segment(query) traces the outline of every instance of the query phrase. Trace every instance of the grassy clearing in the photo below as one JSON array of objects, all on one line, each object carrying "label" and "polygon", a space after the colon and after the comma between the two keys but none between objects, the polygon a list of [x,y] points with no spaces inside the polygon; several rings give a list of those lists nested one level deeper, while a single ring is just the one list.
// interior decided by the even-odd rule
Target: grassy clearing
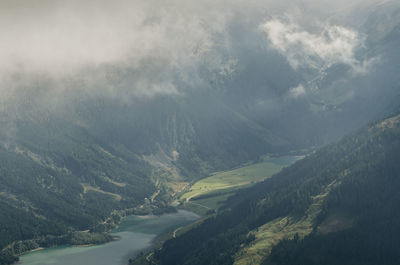
[{"label": "grassy clearing", "polygon": [[217,210],[226,200],[230,196],[234,194],[236,190],[242,188],[250,186],[271,176],[279,172],[282,168],[291,164],[300,158],[296,156],[284,156],[286,157],[271,158],[267,158],[263,161],[258,163],[242,167],[232,170],[213,173],[211,176],[197,182],[191,187],[189,191],[182,195],[179,199],[184,203],[184,207],[201,215],[205,214],[211,210]]},{"label": "grassy clearing", "polygon": [[104,191],[98,188],[85,184],[80,184],[82,185],[84,189],[84,193],[87,193],[88,191],[92,191],[100,193],[111,196],[116,201],[120,201],[122,199],[121,195],[109,192]]},{"label": "grassy clearing", "polygon": [[279,243],[282,239],[292,238],[297,234],[301,239],[312,232],[314,222],[321,210],[323,202],[333,186],[338,185],[335,181],[326,187],[324,192],[314,197],[312,203],[302,218],[296,218],[289,216],[283,218],[279,218],[265,224],[250,232],[250,233],[254,234],[256,239],[249,245],[242,248],[236,255],[234,265],[259,265],[265,257],[268,256],[274,246]]},{"label": "grassy clearing", "polygon": [[312,232],[312,222],[308,218],[299,220],[296,220],[291,217],[285,217],[283,218],[274,220],[260,227],[252,232],[256,238],[251,245],[240,250],[237,254],[234,265],[252,265],[261,264],[262,260],[267,256],[275,245],[285,238],[293,238],[297,233],[301,238]]},{"label": "grassy clearing", "polygon": [[273,158],[268,158],[262,162],[228,171],[217,172],[208,177],[197,182],[191,187],[189,191],[181,196],[181,200],[185,200],[188,201],[193,198],[213,192],[218,191],[235,188],[240,188],[244,186],[258,182],[270,177],[280,171],[283,167],[291,164],[296,161],[299,157],[293,156],[285,156],[287,157]]},{"label": "grassy clearing", "polygon": [[108,177],[104,177],[106,176],[102,177],[104,180],[110,183],[111,183],[116,186],[121,187],[126,187],[126,183],[124,183],[118,182],[113,180]]}]

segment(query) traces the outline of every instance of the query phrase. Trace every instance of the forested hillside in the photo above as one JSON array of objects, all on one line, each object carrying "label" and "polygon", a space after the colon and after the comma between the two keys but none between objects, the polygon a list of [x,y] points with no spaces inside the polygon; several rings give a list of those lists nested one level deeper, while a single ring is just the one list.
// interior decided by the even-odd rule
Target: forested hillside
[{"label": "forested hillside", "polygon": [[[47,235],[62,237],[75,231],[89,229],[94,232],[105,232],[117,221],[109,216],[122,216],[126,213],[161,213],[168,205],[174,194],[186,187],[191,181],[205,176],[212,171],[225,169],[251,161],[256,161],[260,156],[270,152],[286,152],[292,147],[287,140],[271,135],[269,131],[234,112],[217,100],[211,99],[208,109],[202,109],[203,100],[195,97],[191,100],[178,97],[155,97],[148,102],[140,100],[127,106],[115,101],[77,99],[71,106],[45,107],[39,106],[36,95],[26,99],[24,105],[7,106],[14,110],[2,114],[7,130],[0,131],[0,208],[0,248],[9,254],[17,254],[22,251],[9,251],[16,241],[34,239],[43,246]],[[54,243],[69,243],[69,240],[47,240]],[[20,114],[16,118],[13,113]]]},{"label": "forested hillside", "polygon": [[340,185],[329,194],[325,201],[323,210],[316,221],[313,232],[303,239],[297,238],[290,240],[285,240],[278,244],[263,264],[302,264],[306,265],[319,264],[350,264],[354,265],[381,264],[398,264],[400,260],[400,255],[398,251],[400,244],[400,229],[399,225],[400,217],[397,210],[400,203],[399,191],[400,183],[400,117],[399,115],[375,124],[368,132],[369,136],[358,149],[354,160],[350,160],[344,176],[340,178]]},{"label": "forested hillside", "polygon": [[[114,210],[121,210],[135,207],[142,203],[144,197],[150,196],[157,190],[149,178],[151,171],[150,166],[130,153],[118,150],[89,135],[86,130],[78,127],[66,126],[54,120],[50,121],[25,121],[16,124],[18,132],[14,139],[3,139],[0,149],[1,164],[0,169],[0,249],[20,240],[37,239],[36,243],[31,246],[23,246],[10,252],[16,254],[33,247],[40,241],[42,246],[47,244],[72,243],[65,239],[58,240],[45,239],[45,235],[56,236],[63,236],[77,230],[95,229],[99,223],[106,220]],[[107,225],[98,231],[107,230]],[[10,254],[9,247],[5,252]]]},{"label": "forested hillside", "polygon": [[[400,114],[372,124],[351,135],[344,137],[340,142],[324,147],[264,182],[231,198],[231,207],[179,237],[166,242],[160,250],[156,250],[154,256],[157,264],[232,264],[241,260],[251,246],[257,242],[259,233],[267,224],[272,225],[276,220],[280,220],[279,230],[271,233],[269,240],[273,240],[274,236],[286,232],[278,246],[272,248],[272,253],[264,264],[398,264],[398,248],[397,235],[399,235],[397,210],[398,200],[397,191],[400,186],[398,179],[400,172],[399,162],[400,146]],[[264,252],[264,256],[268,256],[270,249]],[[288,227],[298,227],[289,232]]]},{"label": "forested hillside", "polygon": [[[400,4],[394,0],[356,0],[353,5],[340,1],[234,1],[134,1],[126,0],[100,1],[94,5],[92,0],[44,0],[37,2],[0,0],[0,30],[3,34],[0,53],[0,264],[12,262],[21,252],[42,246],[82,243],[101,243],[112,239],[105,234],[127,214],[157,214],[176,210],[177,200],[196,182],[216,172],[256,163],[267,157],[307,153],[332,142],[393,110],[399,101]],[[346,228],[354,227],[361,212],[354,217],[347,213],[360,205],[348,205],[346,186],[353,187],[363,196],[370,180],[359,177],[368,169],[372,180],[382,166],[382,172],[392,165],[389,157],[394,156],[397,123],[396,118],[381,126],[365,129],[319,151],[267,181],[231,198],[227,209],[181,237],[168,242],[153,257],[163,264],[221,264],[230,263],[245,264],[252,256],[258,264],[281,239],[299,234],[298,241],[283,241],[296,249],[326,238],[314,231],[330,231],[329,222],[334,208],[350,208],[338,213]],[[281,262],[278,250],[273,250],[273,259],[264,262]],[[274,241],[264,246],[265,239],[273,233]]]}]

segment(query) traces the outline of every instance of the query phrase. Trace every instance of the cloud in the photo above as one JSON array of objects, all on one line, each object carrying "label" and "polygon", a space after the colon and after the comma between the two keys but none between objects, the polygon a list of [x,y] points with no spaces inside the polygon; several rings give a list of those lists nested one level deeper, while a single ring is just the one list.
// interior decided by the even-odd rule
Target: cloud
[{"label": "cloud", "polygon": [[[158,94],[180,94],[183,88],[201,88],[207,86],[210,76],[216,76],[222,79],[232,77],[242,64],[240,57],[246,60],[250,52],[257,52],[252,47],[260,47],[258,38],[260,33],[255,30],[265,16],[287,12],[302,17],[306,11],[312,19],[327,5],[340,7],[345,5],[325,0],[323,5],[315,0],[276,1],[272,0],[224,0],[218,1],[208,0],[198,1],[166,0],[112,0],[39,0],[35,1],[17,0],[1,0],[0,6],[0,105],[17,95],[39,90],[50,100],[62,100],[66,98],[65,93],[78,93],[98,96],[119,97],[125,100],[130,97],[151,97]],[[354,70],[360,72],[367,68],[367,62],[357,61],[354,57],[352,42],[361,38],[350,30],[339,28],[325,31],[325,36],[308,33],[294,25],[272,20],[262,26],[276,49],[283,53],[287,53],[292,66],[303,64],[302,55],[296,54],[296,45],[305,50],[307,62],[324,62],[328,64],[337,61],[350,64]],[[342,43],[334,44],[330,42],[336,35],[344,39]],[[313,52],[315,45],[322,40],[322,44],[317,53]],[[346,45],[348,50],[341,51],[333,46]],[[297,42],[286,40],[300,35]],[[286,36],[283,40],[280,33]]]},{"label": "cloud", "polygon": [[366,73],[374,60],[360,60],[356,58],[356,51],[364,46],[364,38],[354,30],[345,27],[337,26],[325,26],[319,32],[313,33],[304,30],[298,25],[294,23],[289,23],[276,19],[272,19],[261,25],[260,28],[267,36],[270,43],[273,48],[286,57],[291,66],[295,69],[311,67],[317,69],[324,69],[336,64],[344,64],[350,66],[355,73],[362,74]]},{"label": "cloud", "polygon": [[178,63],[182,56],[187,56],[196,45],[207,46],[209,40],[208,31],[202,27],[199,20],[195,18],[191,19],[183,14],[174,12],[170,8],[149,10],[152,5],[141,1],[134,1],[118,0],[109,5],[104,1],[95,2],[91,1],[73,2],[69,5],[60,1],[40,1],[48,3],[30,11],[23,8],[1,8],[0,30],[2,34],[2,38],[0,55],[2,68],[10,68],[10,64],[20,70],[49,72],[55,74],[63,75],[77,68],[119,62],[137,63],[147,57],[168,58],[171,64]]},{"label": "cloud", "polygon": [[306,90],[304,86],[300,84],[296,87],[294,87],[289,90],[289,93],[291,97],[297,98],[306,94]]},{"label": "cloud", "polygon": [[[177,83],[189,80],[193,83],[199,82],[196,71],[199,66],[208,63],[208,67],[219,69],[221,66],[213,65],[205,58],[217,46],[226,45],[223,41],[215,42],[215,35],[223,37],[228,13],[205,11],[206,6],[195,8],[199,5],[181,3],[173,0],[161,4],[158,0],[141,1],[137,0],[95,1],[90,0],[78,1],[41,0],[34,2],[19,0],[11,1],[5,0],[0,2],[0,31],[2,38],[0,45],[0,92],[3,98],[14,93],[20,93],[33,80],[42,79],[52,89],[51,93],[61,93],[71,89],[71,85],[79,85],[89,93],[104,93],[113,96],[121,91],[124,96],[128,92],[134,96],[151,96],[155,94],[178,94]],[[212,56],[218,58],[218,53]]]}]

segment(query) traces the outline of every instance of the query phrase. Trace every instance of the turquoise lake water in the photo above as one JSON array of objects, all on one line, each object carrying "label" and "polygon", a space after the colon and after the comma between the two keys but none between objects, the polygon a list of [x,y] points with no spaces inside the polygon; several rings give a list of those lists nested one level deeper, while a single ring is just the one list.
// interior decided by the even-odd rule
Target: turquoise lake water
[{"label": "turquoise lake water", "polygon": [[193,213],[184,210],[180,210],[176,213],[166,214],[159,216],[131,216],[124,219],[119,228],[113,231],[112,234],[121,238],[120,240],[96,246],[86,247],[60,247],[50,248],[30,253],[25,254],[20,257],[20,264],[27,265],[121,265],[126,265],[128,260],[147,248],[151,247],[155,239],[162,234],[179,227],[197,220],[199,216]]}]

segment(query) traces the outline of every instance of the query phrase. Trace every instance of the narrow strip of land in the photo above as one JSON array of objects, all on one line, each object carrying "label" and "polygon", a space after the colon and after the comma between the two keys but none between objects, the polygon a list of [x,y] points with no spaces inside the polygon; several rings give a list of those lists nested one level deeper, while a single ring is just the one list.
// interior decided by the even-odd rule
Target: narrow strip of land
[{"label": "narrow strip of land", "polygon": [[181,227],[178,228],[173,231],[173,238],[176,238],[176,233],[181,229],[183,228]]},{"label": "narrow strip of land", "polygon": [[200,207],[202,207],[208,210],[213,210],[213,209],[204,205],[203,205],[189,201],[190,202],[186,202],[188,203],[199,206]]}]

